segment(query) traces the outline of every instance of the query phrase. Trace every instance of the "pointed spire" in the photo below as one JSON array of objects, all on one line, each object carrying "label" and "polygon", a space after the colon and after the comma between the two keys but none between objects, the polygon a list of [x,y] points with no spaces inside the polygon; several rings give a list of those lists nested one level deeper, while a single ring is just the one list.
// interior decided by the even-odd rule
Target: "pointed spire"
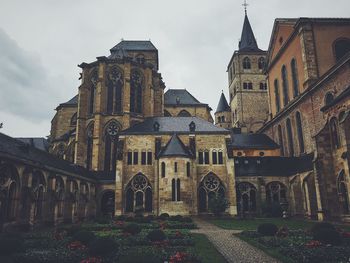
[{"label": "pointed spire", "polygon": [[222,92],[217,108],[216,112],[215,113],[230,111],[231,110],[229,105],[228,104],[228,103],[223,92]]},{"label": "pointed spire", "polygon": [[241,35],[241,39],[239,43],[239,51],[261,51],[258,47],[254,34],[252,29],[247,15],[246,8],[245,9],[245,16],[242,33]]}]

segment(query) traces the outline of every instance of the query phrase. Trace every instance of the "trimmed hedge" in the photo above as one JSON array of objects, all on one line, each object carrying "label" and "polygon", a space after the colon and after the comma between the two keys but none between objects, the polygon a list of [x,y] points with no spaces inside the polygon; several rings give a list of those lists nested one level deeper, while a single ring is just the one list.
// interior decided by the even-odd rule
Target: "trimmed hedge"
[{"label": "trimmed hedge", "polygon": [[94,256],[104,256],[112,254],[114,252],[115,254],[118,250],[118,245],[114,239],[112,238],[106,237],[102,237],[104,238],[98,238],[89,243],[89,253]]},{"label": "trimmed hedge", "polygon": [[73,236],[73,240],[78,241],[79,241],[85,245],[87,245],[96,238],[95,234],[93,232],[89,231],[82,231],[75,233]]},{"label": "trimmed hedge", "polygon": [[159,241],[163,241],[167,238],[166,237],[165,233],[161,230],[152,230],[152,231],[148,233],[147,237],[150,241],[154,242]]},{"label": "trimmed hedge", "polygon": [[321,228],[317,230],[316,230],[313,236],[314,239],[319,241],[324,244],[339,245],[341,245],[342,241],[342,237],[341,237],[340,233],[333,229],[329,228]]},{"label": "trimmed hedge", "polygon": [[140,225],[132,223],[131,223],[127,225],[126,225],[123,230],[123,232],[128,233],[132,235],[135,235],[141,232],[141,230],[142,230]]},{"label": "trimmed hedge", "polygon": [[278,229],[278,228],[275,224],[269,223],[262,223],[264,224],[260,224],[257,229],[257,232],[263,236],[273,236],[277,233]]}]

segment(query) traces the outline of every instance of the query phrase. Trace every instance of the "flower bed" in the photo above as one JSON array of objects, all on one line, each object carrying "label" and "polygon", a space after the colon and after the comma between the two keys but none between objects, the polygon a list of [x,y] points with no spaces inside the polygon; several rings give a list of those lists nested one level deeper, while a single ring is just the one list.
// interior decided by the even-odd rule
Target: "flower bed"
[{"label": "flower bed", "polygon": [[[316,224],[316,226],[305,230],[288,230],[286,227],[280,228],[274,236],[264,236],[257,231],[244,231],[238,235],[244,240],[285,262],[328,262],[348,262],[350,255],[350,234],[341,229],[337,229],[333,226]],[[324,232],[327,236],[322,236]]]}]

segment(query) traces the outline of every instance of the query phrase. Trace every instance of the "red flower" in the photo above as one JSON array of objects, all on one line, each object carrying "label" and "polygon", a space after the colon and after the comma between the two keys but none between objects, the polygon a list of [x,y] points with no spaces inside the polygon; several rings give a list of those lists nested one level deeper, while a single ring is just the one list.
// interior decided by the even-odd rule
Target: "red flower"
[{"label": "red flower", "polygon": [[71,243],[68,246],[69,249],[74,250],[81,250],[86,249],[86,245],[85,247],[80,241],[75,241]]},{"label": "red flower", "polygon": [[182,235],[183,234],[179,231],[176,231],[175,235],[177,236],[175,237],[181,237]]},{"label": "red flower", "polygon": [[312,240],[310,241],[304,245],[309,248],[313,248],[321,246],[323,244],[319,241],[315,240]]},{"label": "red flower", "polygon": [[94,257],[90,257],[86,259],[84,259],[79,263],[100,263],[102,262],[101,258]]},{"label": "red flower", "polygon": [[169,262],[170,263],[174,263],[178,262],[182,263],[180,262],[185,262],[186,258],[187,260],[188,254],[184,252],[176,252],[176,254],[170,257]]}]

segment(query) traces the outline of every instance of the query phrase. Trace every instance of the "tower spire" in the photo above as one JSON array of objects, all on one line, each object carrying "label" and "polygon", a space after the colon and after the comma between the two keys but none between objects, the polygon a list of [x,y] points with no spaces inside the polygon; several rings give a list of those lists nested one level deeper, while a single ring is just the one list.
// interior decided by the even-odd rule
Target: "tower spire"
[{"label": "tower spire", "polygon": [[244,6],[245,15],[247,15],[247,6],[250,4],[247,4],[246,0],[243,1],[245,2],[241,5]]}]

